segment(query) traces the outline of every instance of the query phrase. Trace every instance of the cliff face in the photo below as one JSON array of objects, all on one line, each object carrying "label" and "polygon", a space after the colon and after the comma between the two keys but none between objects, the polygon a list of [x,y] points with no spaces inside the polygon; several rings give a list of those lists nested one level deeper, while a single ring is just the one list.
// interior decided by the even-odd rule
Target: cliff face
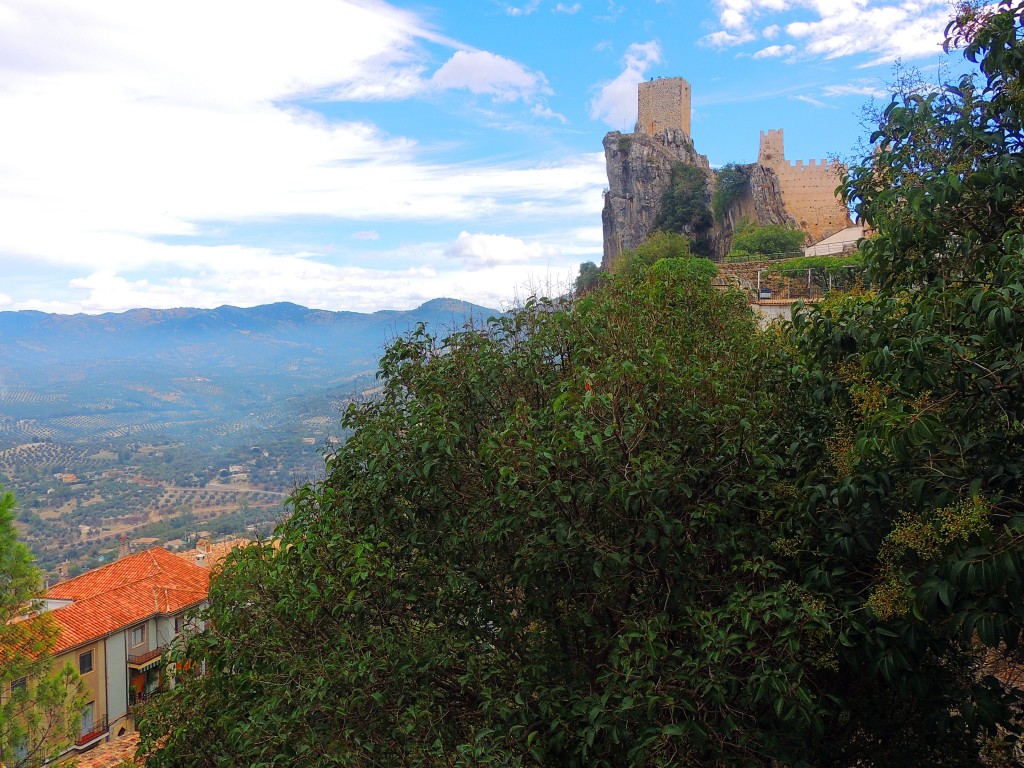
[{"label": "cliff face", "polygon": [[[670,185],[672,167],[680,162],[700,168],[706,174],[709,208],[715,187],[715,175],[705,157],[697,153],[688,135],[680,129],[668,129],[652,136],[640,132],[625,134],[616,131],[607,134],[603,142],[609,183],[602,214],[604,241],[603,270],[611,271],[620,254],[637,246],[650,234],[661,211],[662,197]],[[742,167],[749,183],[708,235],[717,258],[723,257],[730,249],[733,227],[745,218],[764,224],[796,224],[785,211],[779,179],[772,170],[757,163]]]},{"label": "cliff face", "polygon": [[651,137],[643,133],[623,134],[617,131],[607,134],[603,142],[609,183],[602,214],[604,237],[604,253],[602,268],[609,272],[620,254],[638,246],[653,229],[654,223],[661,211],[662,196],[670,185],[672,167],[679,162],[697,166],[706,172],[710,180],[712,174],[707,158],[697,154],[689,137],[681,129],[667,129]]},{"label": "cliff face", "polygon": [[711,238],[717,258],[722,258],[730,251],[733,229],[744,219],[753,221],[760,225],[779,224],[795,227],[797,222],[785,211],[780,180],[773,170],[759,164],[755,163],[738,167],[747,177],[748,183],[742,193],[733,202],[723,216],[721,222],[716,222],[711,234]]}]

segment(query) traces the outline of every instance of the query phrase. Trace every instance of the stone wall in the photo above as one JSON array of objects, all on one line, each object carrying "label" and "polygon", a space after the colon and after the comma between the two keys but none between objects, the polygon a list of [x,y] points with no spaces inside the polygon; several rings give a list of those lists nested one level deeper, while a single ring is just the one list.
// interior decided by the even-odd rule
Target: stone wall
[{"label": "stone wall", "polygon": [[679,77],[658,79],[640,83],[638,87],[638,118],[635,133],[644,133],[649,136],[660,134],[666,130],[683,130],[687,136],[691,136],[691,90],[689,82]]},{"label": "stone wall", "polygon": [[759,164],[774,171],[779,181],[786,210],[793,217],[800,228],[807,232],[811,242],[817,242],[852,225],[848,210],[834,192],[840,183],[841,166],[835,162],[811,160],[807,163],[801,160],[794,163],[786,160],[784,150],[784,135],[782,130],[770,130],[760,134]]}]

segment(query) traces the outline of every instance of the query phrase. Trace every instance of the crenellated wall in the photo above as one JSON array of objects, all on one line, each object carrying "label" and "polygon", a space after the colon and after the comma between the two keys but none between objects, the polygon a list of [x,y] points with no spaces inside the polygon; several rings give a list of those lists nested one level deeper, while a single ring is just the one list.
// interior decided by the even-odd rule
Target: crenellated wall
[{"label": "crenellated wall", "polygon": [[840,183],[841,166],[835,161],[817,160],[789,162],[785,158],[783,129],[761,131],[758,163],[763,166],[772,169],[778,177],[786,210],[796,221],[799,227],[808,233],[811,242],[817,242],[852,225],[847,208],[834,192]]}]

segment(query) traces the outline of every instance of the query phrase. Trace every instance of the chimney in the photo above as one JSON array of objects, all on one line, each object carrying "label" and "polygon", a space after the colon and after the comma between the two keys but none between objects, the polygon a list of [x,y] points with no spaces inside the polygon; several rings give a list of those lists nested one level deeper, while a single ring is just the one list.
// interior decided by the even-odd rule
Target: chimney
[{"label": "chimney", "polygon": [[66,561],[56,566],[57,578],[57,583],[63,582],[68,579],[70,561]]},{"label": "chimney", "polygon": [[126,534],[122,534],[119,540],[119,543],[117,559],[119,560],[127,557],[130,553],[130,545],[129,540]]}]

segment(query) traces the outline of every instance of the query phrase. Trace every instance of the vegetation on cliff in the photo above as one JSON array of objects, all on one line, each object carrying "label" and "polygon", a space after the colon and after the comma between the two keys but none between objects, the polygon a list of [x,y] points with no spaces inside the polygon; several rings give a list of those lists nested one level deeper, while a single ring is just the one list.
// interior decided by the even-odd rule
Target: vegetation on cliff
[{"label": "vegetation on cliff", "polygon": [[354,437],[327,461],[326,480],[299,490],[280,545],[238,553],[212,586],[208,628],[175,652],[179,665],[205,663],[207,676],[181,675],[181,684],[146,712],[141,726],[155,766],[271,765],[751,766],[958,766],[1011,764],[1020,728],[1020,696],[986,671],[995,654],[1016,659],[1024,621],[1024,214],[1021,0],[980,15],[964,15],[950,32],[981,65],[982,81],[893,103],[876,137],[880,150],[849,171],[846,191],[878,234],[863,250],[872,288],[833,298],[783,328],[761,333],[739,294],[713,291],[703,260],[635,258],[583,298],[529,302],[522,310],[441,341],[421,330],[395,343],[381,362],[382,397],[345,415]]},{"label": "vegetation on cliff", "polygon": [[662,196],[660,212],[655,222],[655,230],[673,233],[684,233],[690,239],[692,252],[705,256],[711,256],[711,249],[707,239],[707,235],[713,223],[707,186],[707,178],[704,170],[695,165],[679,162],[672,166],[670,184]]},{"label": "vegetation on cliff", "polygon": [[716,172],[716,183],[711,205],[714,221],[719,224],[723,223],[729,210],[749,187],[750,181],[748,174],[742,167],[734,163],[729,163]]}]

